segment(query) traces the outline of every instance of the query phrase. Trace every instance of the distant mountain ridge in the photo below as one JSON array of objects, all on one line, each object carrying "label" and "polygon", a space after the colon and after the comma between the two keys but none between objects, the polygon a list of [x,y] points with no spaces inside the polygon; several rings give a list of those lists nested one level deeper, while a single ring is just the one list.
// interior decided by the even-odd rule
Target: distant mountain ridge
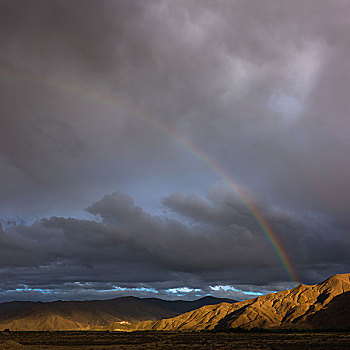
[{"label": "distant mountain ridge", "polygon": [[206,305],[211,305],[226,302],[235,302],[234,300],[226,299],[222,299],[209,296],[197,300],[191,301],[176,300],[178,301],[170,301],[154,298],[121,297],[108,300],[76,301],[35,302],[15,301],[0,304],[0,329],[21,330],[87,330],[102,329],[111,325],[112,329],[116,328],[112,325],[126,325],[140,321],[149,320],[157,320],[176,316],[183,313],[199,308]]},{"label": "distant mountain ridge", "polygon": [[0,304],[0,329],[21,330],[158,330],[174,331],[227,330],[238,328],[250,329],[254,328],[273,329],[350,329],[350,273],[335,275],[318,284],[312,285],[306,285],[302,284],[295,288],[239,302],[228,299],[221,299],[209,296],[193,301],[168,301],[155,298],[149,298],[123,297],[109,300],[87,301],[27,302],[12,302]]},{"label": "distant mountain ridge", "polygon": [[227,330],[237,328],[253,329],[251,328],[278,329],[328,329],[332,328],[341,329],[350,329],[350,273],[334,275],[321,283],[311,286],[302,284],[295,288],[232,304],[225,303],[203,307],[194,311],[188,312],[173,318],[138,323],[134,325],[134,330],[188,330],[193,331],[206,330]]}]

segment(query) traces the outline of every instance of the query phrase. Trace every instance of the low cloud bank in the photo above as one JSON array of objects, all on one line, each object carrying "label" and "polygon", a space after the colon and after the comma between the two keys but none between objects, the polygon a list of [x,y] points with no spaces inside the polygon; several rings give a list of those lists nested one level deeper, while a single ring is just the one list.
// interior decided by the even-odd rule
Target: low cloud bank
[{"label": "low cloud bank", "polygon": [[[87,208],[88,212],[95,216],[93,220],[57,217],[42,218],[30,224],[12,222],[10,226],[0,227],[0,300],[23,299],[71,299],[104,298],[122,295],[153,296],[169,298],[183,297],[190,298],[211,294],[242,299],[255,294],[292,287],[291,282],[276,253],[250,213],[235,196],[212,189],[206,198],[175,193],[161,200],[168,213],[161,216],[151,215],[135,204],[131,197],[121,192],[110,193]],[[331,231],[326,221],[305,222],[290,215],[266,207],[259,209],[274,229],[304,283],[318,282],[333,273],[344,272],[350,269],[346,247],[349,242],[348,230],[344,227]]]}]

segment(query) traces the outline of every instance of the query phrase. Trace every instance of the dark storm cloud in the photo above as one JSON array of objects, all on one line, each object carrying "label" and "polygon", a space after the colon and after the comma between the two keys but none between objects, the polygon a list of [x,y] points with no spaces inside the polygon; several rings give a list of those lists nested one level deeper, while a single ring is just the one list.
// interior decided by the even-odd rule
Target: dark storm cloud
[{"label": "dark storm cloud", "polygon": [[[41,85],[38,80],[48,79],[96,91],[100,94],[118,98],[134,108],[134,114],[147,114],[156,120],[161,120],[211,156],[235,178],[262,198],[269,198],[282,206],[292,207],[296,210],[319,210],[343,216],[349,207],[347,186],[350,169],[343,163],[349,149],[347,87],[350,76],[346,58],[349,54],[349,4],[345,1],[303,1],[266,1],[34,1],[1,1],[1,27],[0,34],[2,83],[1,120],[2,197],[9,203],[3,211],[6,215],[28,211],[38,216],[50,202],[51,211],[69,206],[60,193],[76,193],[70,206],[76,208],[89,201],[95,196],[135,180],[140,181],[139,173],[143,173],[145,183],[161,172],[162,182],[170,184],[176,179],[176,169],[188,168],[188,179],[204,173],[198,163],[188,167],[187,159],[163,131],[149,127],[123,109],[113,109],[61,89]],[[28,71],[37,81],[22,81]],[[25,193],[28,202],[21,206],[20,193]],[[209,173],[203,183],[208,187],[213,178]],[[26,210],[31,199],[38,204]],[[180,191],[185,179],[176,184]],[[88,191],[93,183],[94,193]]]},{"label": "dark storm cloud", "polygon": [[[184,287],[188,297],[212,292],[221,295],[224,291],[217,286],[233,286],[231,292],[237,297],[246,295],[234,289],[240,288],[245,291],[270,290],[288,286],[288,277],[275,252],[250,215],[242,211],[236,198],[226,195],[220,200],[217,192],[214,201],[180,194],[174,194],[164,199],[164,203],[178,213],[192,220],[186,224],[168,216],[152,216],[135,204],[128,195],[118,192],[106,196],[89,207],[88,211],[96,215],[96,220],[86,220],[53,217],[39,220],[30,225],[13,225],[0,230],[0,271],[2,278],[2,299],[14,298],[26,291],[33,297],[47,293],[50,298],[95,297],[104,297],[122,294],[144,295],[151,293],[169,297],[180,294]],[[271,224],[277,228],[294,264],[301,274],[303,281],[316,282],[325,277],[333,265],[343,269],[349,268],[347,248],[349,241],[348,232],[334,232],[331,238],[328,232],[319,232],[319,225],[314,229],[300,222],[298,226],[286,216],[264,209]]]},{"label": "dark storm cloud", "polygon": [[[91,280],[110,288],[114,281],[135,284],[142,281],[151,288],[181,287],[181,279],[191,288],[216,283],[263,284],[265,280],[279,288],[286,282],[285,272],[247,208],[226,189],[212,188],[205,200],[201,195],[221,177],[201,157],[213,159],[237,185],[247,189],[262,214],[270,223],[286,247],[304,282],[315,282],[335,272],[345,272],[349,263],[345,253],[348,243],[350,199],[349,134],[349,54],[350,4],[346,1],[309,0],[296,3],[291,0],[219,1],[55,1],[2,1],[0,7],[0,217],[5,224],[18,214],[29,222],[5,227],[0,232],[2,273],[5,279],[26,283],[53,289],[64,284]],[[112,193],[116,188],[131,194],[135,201],[121,193],[109,195],[90,205],[104,193]],[[191,143],[193,147],[181,146],[177,134]],[[165,218],[153,214],[162,210],[169,212]],[[153,205],[162,197],[164,207]],[[89,205],[87,213],[81,209]]]}]

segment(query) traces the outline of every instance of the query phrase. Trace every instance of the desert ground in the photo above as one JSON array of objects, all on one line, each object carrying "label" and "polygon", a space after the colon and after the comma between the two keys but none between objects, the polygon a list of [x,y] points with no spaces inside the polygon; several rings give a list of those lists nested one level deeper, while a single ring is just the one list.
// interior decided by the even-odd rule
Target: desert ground
[{"label": "desert ground", "polygon": [[79,331],[77,332],[14,332],[8,333],[0,332],[0,350],[7,350],[21,349],[26,350],[66,350],[70,349],[81,350],[109,350],[159,349],[233,349],[237,350],[264,349],[307,349],[328,349],[350,349],[350,332],[295,333],[218,333],[196,332],[133,332],[129,333],[119,332],[87,332]]}]

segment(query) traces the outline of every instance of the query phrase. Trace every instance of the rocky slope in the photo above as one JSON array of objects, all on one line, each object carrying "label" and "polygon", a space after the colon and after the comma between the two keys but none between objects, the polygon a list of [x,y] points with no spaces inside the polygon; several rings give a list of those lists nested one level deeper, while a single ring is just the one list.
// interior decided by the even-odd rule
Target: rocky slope
[{"label": "rocky slope", "polygon": [[239,327],[249,329],[257,327],[269,329],[280,328],[350,328],[350,319],[349,315],[350,307],[350,274],[338,274],[319,284],[313,285],[300,285],[293,289],[279,292],[232,304],[223,303],[218,305],[206,306],[173,318],[156,321],[148,321],[135,324],[133,329],[142,330],[192,330],[217,329],[225,330]]},{"label": "rocky slope", "polygon": [[11,330],[80,330],[103,329],[104,326],[110,329],[121,328],[129,328],[129,323],[146,320],[156,320],[168,317],[172,317],[188,311],[193,310],[204,305],[216,304],[230,300],[211,297],[207,297],[192,301],[169,301],[153,298],[122,297],[117,299],[94,301],[60,301],[44,303],[40,302],[12,302],[0,304],[0,330],[7,328]]}]

